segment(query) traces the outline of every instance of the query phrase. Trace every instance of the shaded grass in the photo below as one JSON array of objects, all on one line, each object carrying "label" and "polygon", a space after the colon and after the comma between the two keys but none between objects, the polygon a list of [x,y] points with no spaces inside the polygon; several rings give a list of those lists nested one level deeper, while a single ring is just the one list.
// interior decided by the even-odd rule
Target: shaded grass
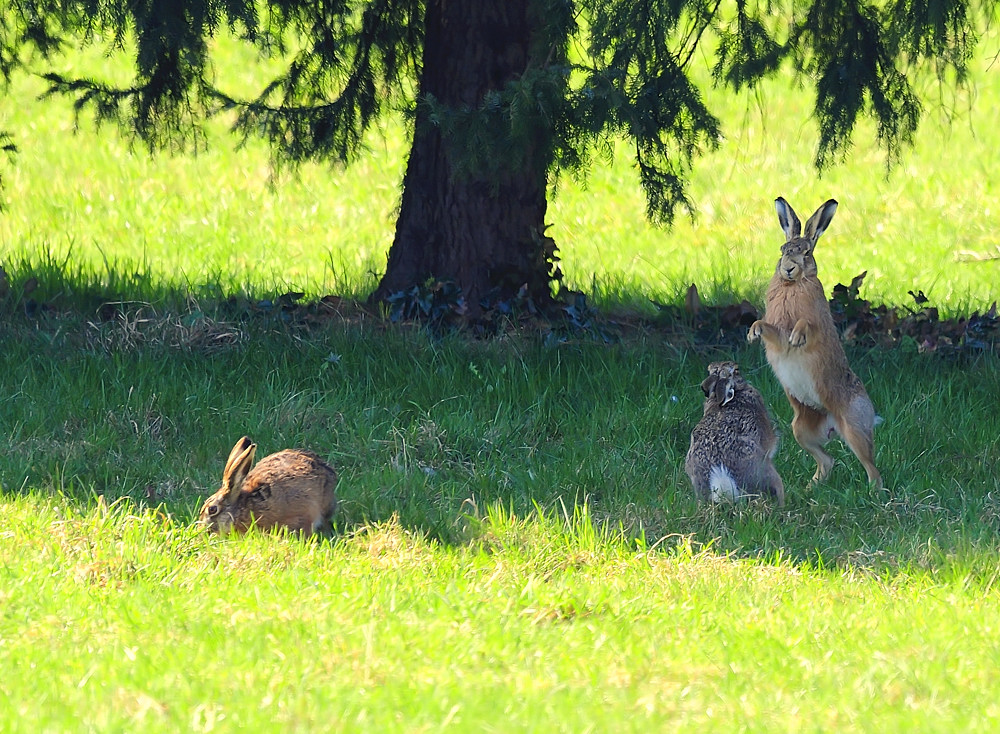
[{"label": "shaded grass", "polygon": [[877,430],[877,460],[891,491],[870,490],[853,455],[834,443],[838,465],[829,484],[806,490],[813,467],[791,438],[789,409],[759,350],[745,346],[732,354],[772,407],[784,437],[778,464],[791,498],[784,513],[754,505],[723,512],[696,506],[681,468],[691,428],[700,413],[700,384],[706,364],[721,353],[679,350],[650,333],[610,346],[591,340],[552,343],[524,335],[490,343],[433,338],[420,331],[386,329],[378,324],[300,328],[253,320],[202,325],[211,335],[191,341],[160,338],[150,325],[132,325],[150,338],[93,338],[94,330],[127,328],[65,325],[53,331],[19,331],[2,357],[0,430],[8,443],[0,464],[0,480],[8,490],[24,486],[74,494],[87,503],[93,495],[166,503],[173,513],[190,520],[201,498],[216,487],[224,457],[235,439],[248,432],[266,453],[291,445],[310,447],[331,458],[341,473],[342,529],[399,515],[401,523],[449,543],[462,542],[457,517],[498,503],[518,515],[586,503],[593,515],[640,539],[680,532],[729,553],[839,562],[856,552],[885,552],[906,562],[929,563],[928,548],[950,550],[990,542],[996,531],[997,445],[992,400],[999,382],[996,357],[955,360],[913,353],[853,351],[850,356],[886,422]]}]

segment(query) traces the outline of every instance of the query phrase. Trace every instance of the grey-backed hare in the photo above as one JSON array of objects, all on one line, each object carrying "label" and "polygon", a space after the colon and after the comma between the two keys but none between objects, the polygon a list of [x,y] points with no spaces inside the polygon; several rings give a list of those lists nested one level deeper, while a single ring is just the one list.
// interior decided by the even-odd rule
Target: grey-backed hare
[{"label": "grey-backed hare", "polygon": [[764,495],[774,496],[779,506],[784,504],[784,485],[772,461],[779,442],[760,393],[741,376],[736,362],[716,362],[708,366],[709,375],[701,384],[705,399],[702,418],[692,431],[690,447],[686,457],[685,468],[700,501],[737,501],[744,497]]},{"label": "grey-backed hare", "polygon": [[882,486],[881,476],[874,462],[873,429],[879,420],[862,382],[850,368],[833,320],[823,287],[818,278],[813,252],[818,239],[830,224],[837,207],[836,200],[828,200],[808,219],[802,235],[800,221],[788,203],[781,197],[775,200],[778,217],[786,238],[777,266],[768,286],[764,318],[753,323],[749,329],[748,341],[763,339],[767,358],[793,409],[792,429],[797,442],[816,460],[817,468],[812,481],[822,481],[830,472],[835,460],[822,448],[837,432],[866,469],[869,482],[878,487]]},{"label": "grey-backed hare", "polygon": [[338,476],[333,468],[313,452],[296,449],[288,449],[269,455],[253,467],[256,445],[245,435],[234,445],[225,466],[221,488],[202,505],[199,522],[211,530],[224,534],[230,532],[245,533],[251,526],[264,530],[284,527],[308,537],[315,531],[327,528],[337,507],[334,491]]}]

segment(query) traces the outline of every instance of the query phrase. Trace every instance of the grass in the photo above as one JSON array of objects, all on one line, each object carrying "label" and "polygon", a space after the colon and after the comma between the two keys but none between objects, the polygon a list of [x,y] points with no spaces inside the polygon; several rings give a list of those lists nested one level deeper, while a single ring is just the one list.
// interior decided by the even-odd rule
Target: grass
[{"label": "grass", "polygon": [[841,563],[864,542],[913,562],[926,563],[927,542],[950,552],[967,544],[991,543],[995,532],[996,446],[992,396],[1000,368],[993,357],[952,361],[899,352],[850,354],[886,422],[878,429],[878,461],[892,493],[870,492],[855,459],[843,449],[831,483],[810,491],[804,486],[813,468],[789,435],[790,411],[758,348],[742,347],[734,354],[775,413],[785,438],[780,465],[792,498],[786,515],[749,507],[734,514],[707,512],[695,505],[681,466],[700,407],[704,365],[723,353],[679,351],[650,334],[609,347],[598,340],[548,344],[529,337],[480,344],[383,329],[376,325],[332,326],[304,333],[269,323],[250,322],[188,345],[147,325],[121,339],[94,337],[95,326],[18,334],[1,356],[2,431],[8,442],[0,477],[6,488],[38,487],[90,502],[96,494],[154,505],[162,501],[181,518],[190,519],[200,499],[218,483],[225,454],[239,435],[250,432],[265,453],[293,444],[317,447],[340,469],[343,529],[398,517],[404,525],[451,544],[465,541],[454,525],[459,514],[499,504],[522,518],[541,508],[586,504],[597,521],[621,525],[628,536],[654,539],[670,533],[693,534],[724,552],[765,558],[778,552],[803,561]]},{"label": "grass", "polygon": [[[16,292],[0,304],[0,725],[3,731],[225,731],[262,729],[412,731],[729,731],[992,731],[997,722],[997,534],[1000,524],[996,407],[1000,362],[995,355],[921,354],[910,339],[891,350],[849,346],[849,358],[885,419],[875,436],[887,492],[870,490],[853,455],[834,443],[838,463],[829,482],[808,488],[812,467],[789,433],[790,410],[757,345],[697,347],[652,328],[633,327],[611,345],[583,331],[548,340],[527,332],[481,342],[394,326],[346,309],[306,322],[225,302],[230,293],[261,299],[291,289],[359,296],[372,286],[390,237],[403,137],[393,125],[355,169],[310,167],[268,184],[266,151],[253,143],[237,152],[214,126],[200,155],[147,157],[106,131],[64,144],[73,126],[65,104],[32,102],[38,83],[22,78],[0,120],[22,149],[5,179],[0,256]],[[956,261],[959,250],[990,253],[992,127],[966,122],[943,132],[931,118],[915,150],[888,180],[870,174],[880,164],[862,140],[853,161],[816,182],[802,95],[776,86],[767,88],[766,116],[722,98],[735,137],[700,165],[693,186],[702,214],[668,233],[647,228],[626,161],[596,169],[585,187],[564,180],[551,211],[569,282],[604,304],[648,308],[647,299],[675,302],[692,279],[707,301],[760,296],[781,238],[770,201],[780,192],[805,216],[831,194],[843,204],[821,245],[820,269],[828,287],[867,268],[864,297],[908,303],[907,289],[924,289],[947,314],[995,299],[996,261]],[[734,357],[771,407],[784,438],[776,461],[788,492],[787,506],[698,507],[682,469],[707,362]],[[265,454],[292,445],[316,449],[338,467],[341,505],[333,537],[314,543],[283,536],[209,537],[191,525],[201,500],[216,488],[229,447],[248,432]],[[27,317],[18,291],[34,275],[40,296],[66,308]],[[975,109],[987,109],[997,93],[983,59]],[[83,69],[113,67],[114,61],[88,55],[65,62]],[[105,319],[100,306],[111,298],[133,301]],[[230,48],[233,69],[249,65]]]},{"label": "grass", "polygon": [[[7,321],[0,361],[0,509],[0,720],[6,730],[244,731],[278,724],[292,729],[634,731],[689,725],[757,731],[825,729],[990,730],[996,721],[995,642],[998,494],[994,400],[1000,364],[994,357],[955,361],[904,350],[850,353],[887,422],[878,429],[878,459],[890,491],[870,491],[856,460],[836,445],[838,464],[829,483],[807,490],[811,467],[789,437],[787,407],[758,350],[742,346],[735,355],[774,410],[786,437],[777,461],[789,495],[781,512],[767,504],[715,509],[696,505],[681,468],[689,432],[699,413],[703,365],[719,353],[679,350],[650,333],[609,346],[595,339],[547,343],[529,335],[478,343],[362,322],[329,323],[306,332],[278,321],[203,322],[211,337],[194,339],[174,320],[92,325],[53,316],[33,329]],[[282,536],[211,538],[191,525],[200,500],[216,488],[230,443],[248,431],[266,452],[290,445],[313,447],[334,462],[341,476],[335,537],[314,544]]]},{"label": "grass", "polygon": [[[486,518],[476,543],[459,547],[440,546],[391,522],[366,528],[331,545],[257,536],[222,542],[125,504],[77,513],[34,497],[8,504],[3,558],[6,595],[0,662],[32,672],[5,678],[1,713],[11,730],[227,731],[279,727],[297,730],[458,731],[643,731],[688,725],[751,731],[846,730],[986,731],[995,725],[996,595],[975,576],[938,577],[919,571],[899,574],[837,573],[773,558],[767,563],[734,560],[681,543],[669,549],[637,546],[611,533],[599,533],[579,514],[562,523],[550,515],[527,523],[497,510]],[[57,691],[58,703],[39,701],[39,688]]]},{"label": "grass", "polygon": [[[658,230],[645,223],[644,202],[626,145],[611,165],[597,165],[583,183],[561,179],[550,207],[551,233],[560,247],[567,284],[608,305],[622,302],[649,309],[648,299],[676,302],[692,281],[716,301],[745,295],[759,300],[783,238],[773,208],[774,197],[784,195],[804,218],[830,196],[842,204],[818,251],[826,287],[868,270],[863,295],[873,302],[910,303],[909,290],[922,289],[946,315],[986,307],[995,299],[1000,265],[991,223],[995,213],[995,151],[1000,134],[983,112],[1000,104],[991,49],[997,36],[995,27],[984,34],[968,90],[929,107],[914,147],[888,177],[870,125],[861,125],[849,161],[819,176],[811,165],[817,143],[808,94],[784,78],[765,84],[754,98],[708,88],[707,101],[723,120],[728,137],[719,150],[700,158],[690,186],[699,213],[693,222],[681,217],[673,231]],[[222,119],[209,125],[198,156],[148,155],[106,127],[95,135],[92,123],[83,117],[77,134],[69,101],[34,99],[45,87],[37,78],[21,77],[5,98],[19,102],[0,109],[0,129],[9,131],[22,152],[4,172],[6,212],[0,218],[0,260],[63,261],[98,281],[108,276],[107,262],[118,273],[138,272],[153,283],[197,290],[210,283],[228,290],[354,295],[369,293],[385,266],[406,152],[405,132],[394,120],[369,139],[369,151],[348,169],[311,164],[272,180],[266,147],[256,141],[237,148]],[[256,62],[238,43],[222,39],[216,74],[224,88],[249,91]],[[116,78],[123,74],[121,61],[92,52],[59,61],[59,71]],[[928,80],[924,97],[935,101],[942,93]]]}]

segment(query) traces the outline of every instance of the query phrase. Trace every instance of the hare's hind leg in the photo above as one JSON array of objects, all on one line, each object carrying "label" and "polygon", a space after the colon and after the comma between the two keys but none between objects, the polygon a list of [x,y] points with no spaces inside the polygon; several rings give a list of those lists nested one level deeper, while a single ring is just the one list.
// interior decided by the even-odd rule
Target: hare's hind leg
[{"label": "hare's hind leg", "polygon": [[811,480],[813,483],[825,480],[832,469],[834,462],[834,458],[822,448],[831,437],[832,423],[828,414],[821,412],[802,403],[788,393],[787,397],[793,408],[794,414],[792,422],[792,428],[794,436],[799,445],[813,457],[817,464],[817,469]]},{"label": "hare's hind leg", "polygon": [[848,446],[865,468],[869,482],[879,489],[883,486],[881,475],[874,463],[874,448],[872,426],[852,424],[846,417],[837,421],[836,427],[838,432]]}]

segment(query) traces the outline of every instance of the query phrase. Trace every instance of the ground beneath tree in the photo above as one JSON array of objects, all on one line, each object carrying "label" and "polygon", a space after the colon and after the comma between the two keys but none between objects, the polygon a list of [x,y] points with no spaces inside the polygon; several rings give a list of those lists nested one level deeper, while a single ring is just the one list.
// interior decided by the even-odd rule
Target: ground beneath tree
[{"label": "ground beneath tree", "polygon": [[[689,287],[683,304],[652,303],[651,311],[594,308],[584,293],[565,290],[543,307],[521,294],[507,300],[485,303],[481,316],[471,320],[459,290],[449,283],[432,282],[391,295],[385,302],[376,304],[330,295],[317,300],[305,300],[302,293],[290,292],[271,298],[232,297],[208,303],[189,301],[185,306],[170,309],[104,294],[90,294],[84,301],[61,292],[47,297],[34,276],[14,285],[0,267],[0,323],[44,329],[47,323],[57,330],[75,322],[74,339],[111,349],[129,349],[152,343],[197,351],[213,351],[243,340],[246,326],[253,323],[306,332],[336,323],[381,328],[421,328],[437,336],[458,332],[479,340],[512,335],[535,336],[554,343],[584,339],[611,343],[656,333],[675,346],[695,348],[731,347],[744,341],[748,327],[763,314],[749,301],[725,304],[703,304],[695,283]],[[833,319],[845,342],[884,348],[912,348],[919,352],[954,355],[996,352],[1000,343],[1000,322],[995,301],[987,310],[944,320],[922,291],[910,291],[913,303],[895,306],[873,305],[858,295],[866,273],[859,274],[848,285],[836,284],[829,302]]]}]

